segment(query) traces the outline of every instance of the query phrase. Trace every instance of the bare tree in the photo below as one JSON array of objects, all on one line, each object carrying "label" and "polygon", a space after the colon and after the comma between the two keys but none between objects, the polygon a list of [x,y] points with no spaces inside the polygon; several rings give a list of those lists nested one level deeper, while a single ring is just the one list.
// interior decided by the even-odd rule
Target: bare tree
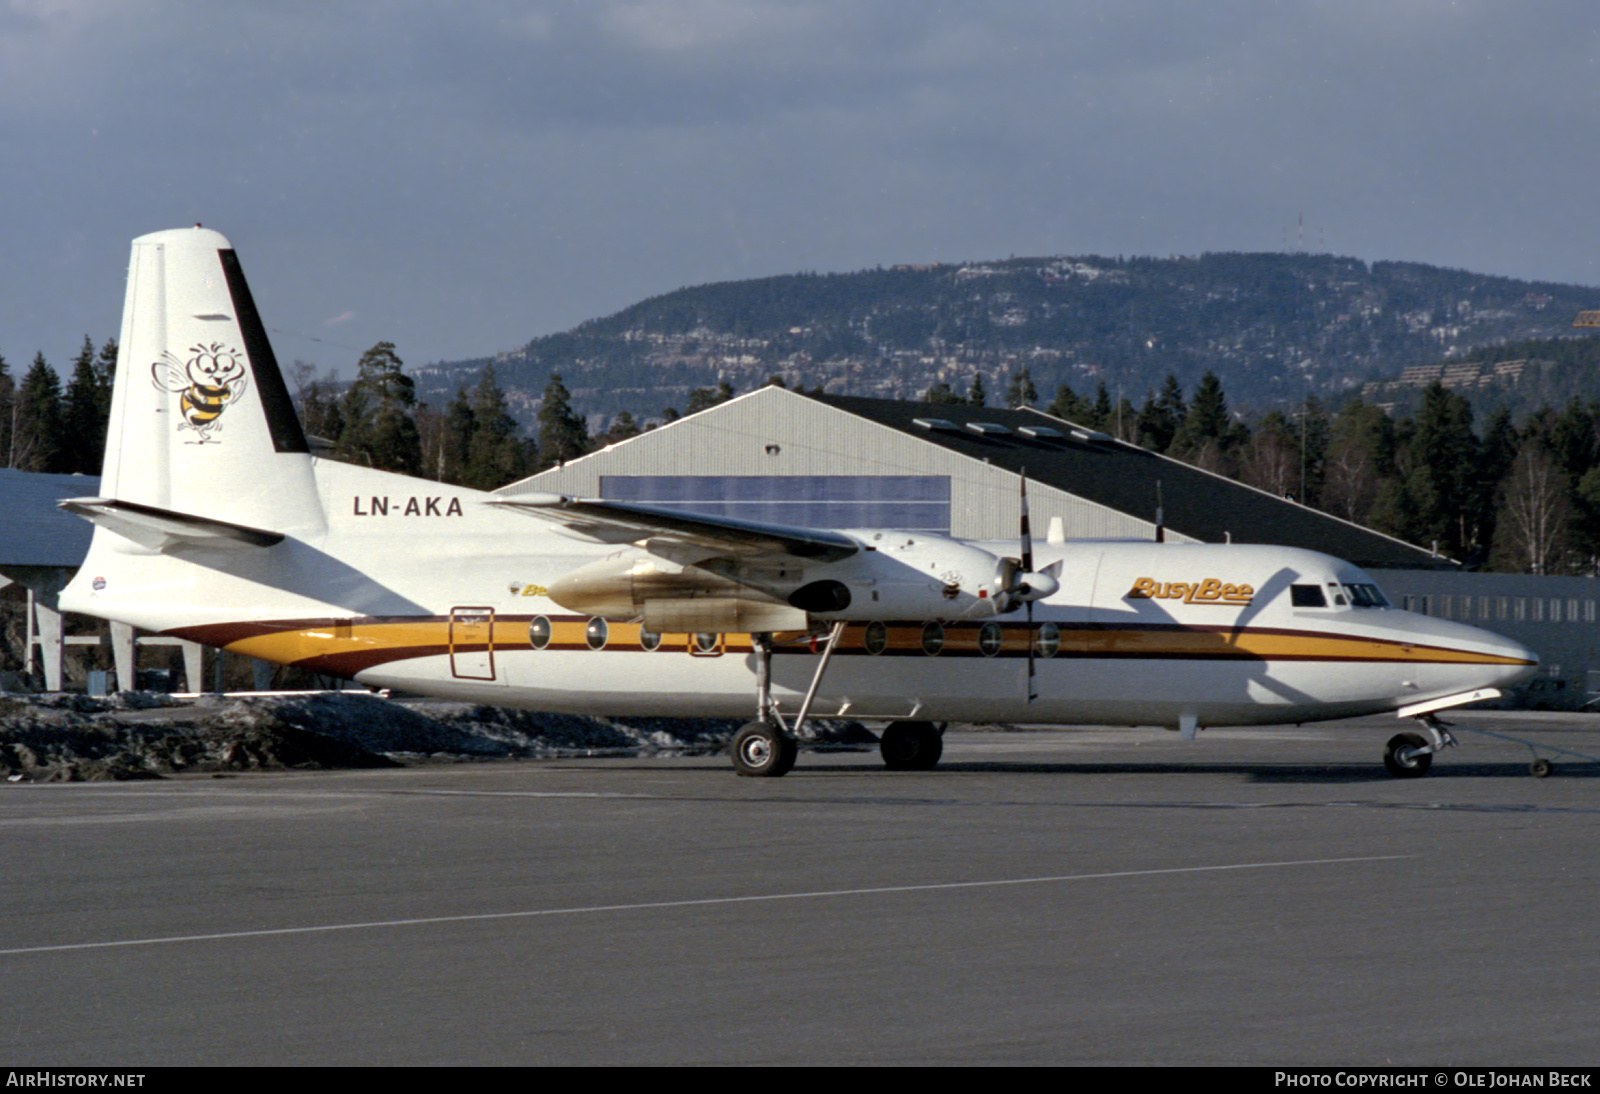
[{"label": "bare tree", "polygon": [[1567,551],[1567,533],[1569,510],[1567,477],[1550,453],[1539,444],[1525,444],[1501,486],[1502,500],[1499,525],[1500,552],[1508,564],[1532,574],[1560,573]]}]

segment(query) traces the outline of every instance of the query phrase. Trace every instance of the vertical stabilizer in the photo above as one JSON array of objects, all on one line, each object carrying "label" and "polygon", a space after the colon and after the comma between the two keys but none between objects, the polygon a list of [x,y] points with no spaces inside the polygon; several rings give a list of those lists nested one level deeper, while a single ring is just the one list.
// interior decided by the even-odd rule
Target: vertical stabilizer
[{"label": "vertical stabilizer", "polygon": [[324,526],[307,443],[234,251],[223,235],[198,227],[144,235],[133,242],[101,492],[110,499],[281,532],[311,530]]}]

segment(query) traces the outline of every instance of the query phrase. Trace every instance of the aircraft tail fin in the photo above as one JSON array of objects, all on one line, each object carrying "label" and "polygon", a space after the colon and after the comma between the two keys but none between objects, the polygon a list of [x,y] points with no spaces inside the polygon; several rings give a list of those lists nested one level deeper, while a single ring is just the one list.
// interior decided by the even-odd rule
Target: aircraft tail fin
[{"label": "aircraft tail fin", "polygon": [[198,226],[146,235],[133,242],[101,489],[102,500],[120,502],[126,511],[162,512],[180,520],[186,516],[273,533],[307,530],[325,525],[308,445],[237,258],[226,237]]}]

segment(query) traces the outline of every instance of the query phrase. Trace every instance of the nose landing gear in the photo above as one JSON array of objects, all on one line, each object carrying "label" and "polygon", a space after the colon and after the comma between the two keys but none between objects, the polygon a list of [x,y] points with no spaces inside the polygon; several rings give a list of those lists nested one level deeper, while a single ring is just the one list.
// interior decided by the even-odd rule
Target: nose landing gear
[{"label": "nose landing gear", "polygon": [[1431,713],[1416,715],[1415,719],[1427,732],[1431,741],[1416,733],[1397,734],[1387,742],[1383,758],[1385,767],[1391,775],[1400,778],[1417,778],[1428,774],[1435,753],[1458,743],[1449,731],[1450,727]]}]

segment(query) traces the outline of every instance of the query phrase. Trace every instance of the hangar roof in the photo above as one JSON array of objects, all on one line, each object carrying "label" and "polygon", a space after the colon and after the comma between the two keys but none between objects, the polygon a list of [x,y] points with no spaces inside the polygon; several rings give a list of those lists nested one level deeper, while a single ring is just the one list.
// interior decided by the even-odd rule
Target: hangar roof
[{"label": "hangar roof", "polygon": [[820,403],[1015,473],[1025,470],[1028,478],[1119,511],[1154,520],[1159,490],[1166,527],[1201,541],[1264,543],[1318,550],[1369,569],[1455,568],[1451,560],[1383,534],[1029,408],[1007,409],[905,402],[836,395],[806,395]]}]

